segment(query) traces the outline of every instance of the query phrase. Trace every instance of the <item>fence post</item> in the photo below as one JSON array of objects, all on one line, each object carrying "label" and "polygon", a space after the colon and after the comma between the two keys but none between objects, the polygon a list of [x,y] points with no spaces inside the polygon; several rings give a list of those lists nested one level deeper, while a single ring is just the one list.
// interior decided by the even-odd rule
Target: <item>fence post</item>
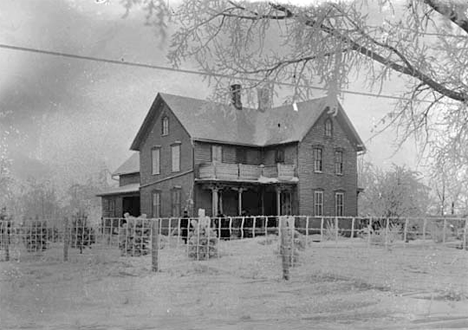
[{"label": "fence post", "polygon": [[372,236],[371,238],[373,232],[372,225],[372,217],[369,218],[368,233],[367,232],[368,236],[368,247],[372,246],[371,245],[371,240]]},{"label": "fence post", "polygon": [[65,217],[64,220],[64,234],[63,238],[64,242],[63,251],[63,259],[65,262],[68,261],[68,257],[69,239],[69,229],[68,218]]},{"label": "fence post", "polygon": [[354,238],[354,231],[355,223],[355,219],[353,216],[351,224],[351,234],[350,238]]},{"label": "fence post", "polygon": [[158,264],[159,241],[159,219],[153,219],[151,229],[151,237],[152,251],[151,249],[152,255],[152,272],[158,272],[159,269]]},{"label": "fence post", "polygon": [[443,242],[445,245],[446,241],[446,225],[447,223],[445,218],[444,217],[443,230]]},{"label": "fence post", "polygon": [[288,227],[287,218],[285,217],[280,217],[280,225],[281,241],[280,250],[282,257],[282,271],[283,277],[281,277],[285,280],[289,280],[290,278],[290,274],[289,270],[291,258],[290,253],[290,246],[288,236]]},{"label": "fence post", "polygon": [[467,234],[468,224],[468,220],[465,219],[465,224],[463,232],[463,250],[466,250],[467,246]]},{"label": "fence post", "polygon": [[306,220],[306,246],[308,246],[308,245],[309,241],[308,243],[309,229],[309,218],[307,215]]},{"label": "fence post", "polygon": [[337,245],[338,241],[338,233],[339,235],[338,228],[338,217],[335,217],[335,242]]},{"label": "fence post", "polygon": [[[403,239],[406,244],[408,242],[407,235],[408,222],[408,218],[405,218],[404,233]],[[406,246],[405,244],[404,246]]]},{"label": "fence post", "polygon": [[11,224],[10,220],[5,220],[7,221],[0,221],[0,231],[3,235],[2,239],[5,251],[5,261],[9,261],[10,259],[9,247],[10,243],[10,228]]},{"label": "fence post", "polygon": [[390,219],[388,218],[386,219],[385,232],[385,249],[388,250],[388,241],[389,229],[389,225]]},{"label": "fence post", "polygon": [[322,216],[321,220],[320,229],[320,242],[323,242],[323,235],[324,223],[324,219]]}]

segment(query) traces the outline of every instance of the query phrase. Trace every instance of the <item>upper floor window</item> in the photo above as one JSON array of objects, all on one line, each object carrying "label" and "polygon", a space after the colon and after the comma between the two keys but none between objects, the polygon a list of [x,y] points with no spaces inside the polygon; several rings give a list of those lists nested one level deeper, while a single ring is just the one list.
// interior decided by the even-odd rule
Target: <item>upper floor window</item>
[{"label": "upper floor window", "polygon": [[161,192],[159,191],[153,191],[152,194],[152,218],[159,218],[161,215]]},{"label": "upper floor window", "polygon": [[162,150],[158,147],[151,149],[151,153],[152,171],[152,175],[155,175],[160,174],[160,150]]},{"label": "upper floor window", "polygon": [[222,146],[216,145],[212,145],[211,148],[211,161],[214,162],[222,162]]},{"label": "upper floor window", "polygon": [[343,151],[341,150],[335,150],[335,173],[339,175],[342,175],[343,173]]},{"label": "upper floor window", "polygon": [[343,216],[344,214],[344,193],[342,192],[336,192],[335,195],[335,212],[336,216]]},{"label": "upper floor window", "polygon": [[163,135],[164,136],[169,134],[169,118],[166,116],[165,115],[162,119],[162,128],[161,135]]},{"label": "upper floor window", "polygon": [[179,188],[173,188],[175,189],[171,190],[171,203],[172,211],[171,213],[172,217],[180,217],[181,211],[181,189]]},{"label": "upper floor window", "polygon": [[317,216],[322,216],[323,214],[323,191],[321,190],[318,190],[314,191],[314,215]]},{"label": "upper floor window", "polygon": [[180,170],[180,144],[176,144],[171,146],[172,160],[172,172],[179,172]]},{"label": "upper floor window", "polygon": [[241,147],[237,147],[236,150],[236,163],[245,164],[247,163],[247,153],[246,149]]},{"label": "upper floor window", "polygon": [[283,159],[285,158],[284,155],[284,150],[282,148],[278,148],[277,150],[276,148],[275,159],[276,163],[284,163],[285,160]]},{"label": "upper floor window", "polygon": [[315,147],[313,148],[314,166],[314,172],[322,172],[323,168],[323,151],[322,147]]},{"label": "upper floor window", "polygon": [[333,131],[333,127],[332,120],[329,118],[328,117],[325,121],[325,136],[328,137],[332,137]]}]

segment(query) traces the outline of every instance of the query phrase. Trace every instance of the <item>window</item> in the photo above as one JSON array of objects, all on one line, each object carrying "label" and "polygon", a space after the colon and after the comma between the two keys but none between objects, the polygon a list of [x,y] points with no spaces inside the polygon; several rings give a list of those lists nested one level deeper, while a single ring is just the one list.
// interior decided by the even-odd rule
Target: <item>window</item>
[{"label": "window", "polygon": [[279,148],[277,149],[276,150],[275,159],[276,163],[284,163],[284,150],[280,148]]},{"label": "window", "polygon": [[314,166],[314,171],[317,172],[322,172],[323,166],[322,167],[323,159],[322,160],[323,149],[320,147],[315,147],[313,148]]},{"label": "window", "polygon": [[343,173],[343,151],[341,150],[335,150],[335,173],[339,175],[342,175]]},{"label": "window", "polygon": [[166,116],[164,116],[162,120],[162,128],[161,135],[164,136],[169,134],[169,118]]},{"label": "window", "polygon": [[214,162],[222,162],[222,146],[214,145],[212,146],[211,147],[211,161]]},{"label": "window", "polygon": [[245,148],[238,147],[237,149],[236,147],[236,163],[245,164],[247,163],[247,153]]},{"label": "window", "polygon": [[152,175],[155,175],[160,174],[160,147],[156,148],[151,149],[152,171]]},{"label": "window", "polygon": [[344,193],[342,192],[336,192],[335,195],[335,210],[336,216],[343,216],[344,214]]},{"label": "window", "polygon": [[172,213],[172,217],[180,217],[181,211],[181,190],[180,188],[176,188],[171,191],[171,197]]},{"label": "window", "polygon": [[172,172],[179,172],[180,170],[180,144],[176,144],[178,145],[173,145],[171,146],[172,160]]},{"label": "window", "polygon": [[317,216],[322,216],[323,214],[323,191],[321,190],[318,190],[314,191],[314,215]]},{"label": "window", "polygon": [[328,137],[332,137],[332,133],[333,129],[332,120],[329,118],[325,120],[325,136]]},{"label": "window", "polygon": [[159,218],[161,215],[161,192],[159,191],[153,191],[152,194],[152,218]]}]

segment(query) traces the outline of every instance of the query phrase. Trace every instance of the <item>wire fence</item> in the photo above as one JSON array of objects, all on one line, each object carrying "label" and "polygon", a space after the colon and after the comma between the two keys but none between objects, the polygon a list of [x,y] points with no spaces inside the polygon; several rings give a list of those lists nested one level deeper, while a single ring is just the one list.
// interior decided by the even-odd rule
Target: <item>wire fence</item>
[{"label": "wire fence", "polygon": [[218,272],[226,272],[245,277],[266,279],[300,277],[328,279],[332,280],[349,279],[374,288],[397,291],[403,294],[429,294],[452,299],[468,298],[468,261],[467,242],[468,220],[456,218],[419,218],[389,219],[377,218],[288,216],[282,217],[252,216],[248,217],[194,218],[165,218],[157,219],[135,218],[104,218],[97,222],[85,218],[73,217],[58,222],[33,220],[21,224],[6,220],[0,221],[0,261],[78,261],[86,256],[95,255],[113,259],[138,257],[153,271],[176,269],[193,262],[202,262]]}]

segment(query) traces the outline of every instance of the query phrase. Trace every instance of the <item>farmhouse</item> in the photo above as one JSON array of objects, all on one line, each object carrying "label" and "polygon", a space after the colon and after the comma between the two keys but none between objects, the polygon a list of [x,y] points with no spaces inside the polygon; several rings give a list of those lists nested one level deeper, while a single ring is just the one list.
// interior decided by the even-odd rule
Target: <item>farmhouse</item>
[{"label": "farmhouse", "polygon": [[133,215],[145,214],[149,217],[180,217],[185,209],[193,216],[200,207],[210,216],[221,214],[229,216],[246,214],[277,215],[352,216],[357,215],[357,156],[365,151],[364,145],[340,104],[333,112],[327,105],[327,97],[319,98],[291,105],[253,109],[243,107],[240,96],[240,86],[233,85],[232,104],[222,104],[204,100],[162,93],[158,93],[131,146],[131,150],[137,151],[113,174],[119,177],[119,187],[101,194],[103,211],[103,216],[121,217],[125,211]]}]

